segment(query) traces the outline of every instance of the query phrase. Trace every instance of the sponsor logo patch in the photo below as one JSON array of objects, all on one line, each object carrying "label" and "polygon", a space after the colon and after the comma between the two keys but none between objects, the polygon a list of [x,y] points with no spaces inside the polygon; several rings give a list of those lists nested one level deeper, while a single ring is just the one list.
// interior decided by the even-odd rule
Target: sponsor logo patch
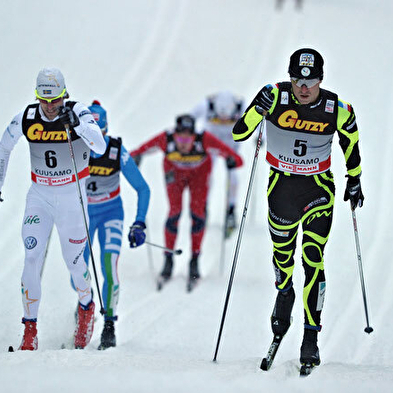
[{"label": "sponsor logo patch", "polygon": [[85,242],[87,238],[87,235],[85,238],[81,239],[71,239],[70,237],[69,241],[70,243],[75,244],[80,244]]},{"label": "sponsor logo patch", "polygon": [[282,113],[278,119],[278,123],[281,127],[288,128],[310,131],[319,132],[323,132],[330,123],[325,123],[306,120],[299,119],[299,114],[294,110],[288,110]]},{"label": "sponsor logo patch", "polygon": [[118,148],[115,147],[111,147],[109,153],[109,159],[116,160],[118,155]]},{"label": "sponsor logo patch", "polygon": [[334,112],[334,101],[332,100],[327,100],[325,108],[325,112],[332,113]]},{"label": "sponsor logo patch", "polygon": [[318,297],[316,311],[321,311],[323,307],[325,295],[326,286],[326,282],[320,282],[319,285]]},{"label": "sponsor logo patch", "polygon": [[40,223],[40,220],[38,216],[36,215],[32,216],[32,215],[28,216],[27,216],[24,221],[24,225],[31,224],[36,224]]},{"label": "sponsor logo patch", "polygon": [[36,112],[36,108],[29,108],[27,115],[27,119],[34,119],[35,117]]},{"label": "sponsor logo patch", "polygon": [[299,62],[299,66],[303,66],[314,67],[314,55],[312,54],[302,53],[304,54],[301,54]]},{"label": "sponsor logo patch", "polygon": [[37,242],[36,238],[32,236],[28,236],[24,241],[24,242],[26,249],[30,250],[34,248],[37,244]]},{"label": "sponsor logo patch", "polygon": [[281,104],[286,105],[287,105],[289,101],[289,97],[288,92],[285,91],[281,93]]}]

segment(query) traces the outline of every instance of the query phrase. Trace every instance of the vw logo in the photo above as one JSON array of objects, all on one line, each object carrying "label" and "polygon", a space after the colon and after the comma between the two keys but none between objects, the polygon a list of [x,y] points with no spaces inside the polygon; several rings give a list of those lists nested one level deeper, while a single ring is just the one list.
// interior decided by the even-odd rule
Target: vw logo
[{"label": "vw logo", "polygon": [[35,237],[30,236],[26,238],[24,242],[26,249],[31,250],[29,249],[33,249],[37,244],[37,241]]}]

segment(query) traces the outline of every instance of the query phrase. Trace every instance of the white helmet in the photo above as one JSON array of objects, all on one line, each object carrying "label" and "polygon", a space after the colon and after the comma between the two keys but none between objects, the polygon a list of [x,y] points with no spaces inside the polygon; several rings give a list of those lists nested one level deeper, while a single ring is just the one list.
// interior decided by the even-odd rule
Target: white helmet
[{"label": "white helmet", "polygon": [[233,116],[236,109],[236,100],[234,96],[231,92],[227,91],[223,91],[216,94],[215,98],[214,103],[215,112],[217,113],[218,117],[228,119],[232,117]]},{"label": "white helmet", "polygon": [[68,98],[68,94],[66,88],[63,75],[59,69],[53,68],[43,68],[38,74],[36,84],[36,95],[38,98],[61,97]]}]

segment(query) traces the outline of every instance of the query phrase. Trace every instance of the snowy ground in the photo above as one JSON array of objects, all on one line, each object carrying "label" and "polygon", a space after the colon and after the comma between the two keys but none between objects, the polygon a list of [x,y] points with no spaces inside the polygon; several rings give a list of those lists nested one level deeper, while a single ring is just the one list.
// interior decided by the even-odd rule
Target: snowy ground
[{"label": "snowy ground", "polygon": [[[341,98],[352,103],[356,110],[361,137],[365,207],[357,211],[371,323],[375,330],[371,335],[364,334],[365,321],[349,205],[342,201],[345,184],[344,161],[336,139],[333,155],[337,192],[334,224],[325,259],[328,289],[322,318],[323,330],[319,339],[322,364],[308,379],[298,379],[298,361],[303,319],[301,302],[302,272],[298,258],[294,274],[297,297],[294,309],[294,321],[268,374],[259,370],[260,359],[265,354],[271,339],[269,320],[275,296],[270,244],[266,223],[266,177],[268,169],[261,156],[217,363],[212,361],[232,260],[236,235],[226,245],[224,274],[219,273],[225,177],[224,165],[219,161],[214,169],[209,211],[209,223],[205,238],[201,268],[204,279],[192,294],[185,293],[185,280],[190,246],[188,209],[182,216],[178,246],[185,251],[176,260],[175,279],[162,293],[156,293],[153,278],[162,266],[162,256],[160,250],[152,249],[153,263],[149,263],[148,248],[130,250],[124,242],[119,270],[122,286],[117,327],[118,347],[102,352],[96,350],[103,323],[99,314],[91,344],[84,351],[60,350],[61,343],[71,340],[76,297],[70,287],[57,236],[53,236],[42,281],[43,291],[39,317],[39,350],[34,353],[6,353],[8,345],[18,346],[23,332],[20,284],[24,253],[20,233],[25,197],[30,182],[27,142],[21,139],[12,154],[0,209],[0,292],[1,296],[0,375],[1,389],[5,392],[44,392],[77,390],[106,393],[111,388],[123,392],[251,392],[290,389],[295,392],[320,391],[380,392],[390,389],[393,381],[393,370],[391,328],[393,324],[393,266],[390,262],[392,240],[390,199],[393,188],[391,170],[392,125],[387,115],[393,107],[391,65],[393,57],[391,53],[393,4],[390,0],[371,2],[364,0],[305,0],[302,12],[295,11],[294,1],[286,0],[282,12],[276,12],[273,0],[217,0],[71,1],[64,3],[42,0],[38,3],[15,0],[3,2],[0,29],[0,85],[1,129],[5,128],[11,117],[33,100],[36,73],[46,65],[62,68],[72,98],[88,104],[97,97],[108,110],[111,134],[122,136],[126,147],[131,149],[172,123],[176,115],[189,109],[207,94],[220,89],[231,89],[249,100],[263,84],[287,79],[288,58],[293,51],[303,46],[314,46],[324,55],[326,65],[324,87],[338,92]],[[161,153],[144,160],[141,168],[153,191],[147,227],[151,241],[162,244],[166,205],[161,168]],[[241,175],[239,213],[244,200],[254,149],[252,140],[241,145],[246,165],[238,171]],[[135,194],[125,182],[122,187],[126,214],[126,226],[132,222],[135,214]]]}]

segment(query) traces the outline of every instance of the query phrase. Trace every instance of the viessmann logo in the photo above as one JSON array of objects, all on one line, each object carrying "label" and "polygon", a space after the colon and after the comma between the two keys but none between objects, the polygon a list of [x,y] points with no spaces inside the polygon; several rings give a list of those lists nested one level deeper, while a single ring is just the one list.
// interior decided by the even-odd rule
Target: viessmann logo
[{"label": "viessmann logo", "polygon": [[329,123],[313,122],[315,121],[303,120],[298,118],[298,113],[293,110],[288,110],[281,114],[278,120],[279,125],[285,128],[293,128],[301,130],[321,132],[327,127]]},{"label": "viessmann logo", "polygon": [[29,127],[28,131],[27,132],[27,136],[28,140],[33,141],[63,141],[67,140],[67,135],[66,131],[62,130],[63,131],[44,131],[44,128],[42,124],[38,123],[36,123]]}]

